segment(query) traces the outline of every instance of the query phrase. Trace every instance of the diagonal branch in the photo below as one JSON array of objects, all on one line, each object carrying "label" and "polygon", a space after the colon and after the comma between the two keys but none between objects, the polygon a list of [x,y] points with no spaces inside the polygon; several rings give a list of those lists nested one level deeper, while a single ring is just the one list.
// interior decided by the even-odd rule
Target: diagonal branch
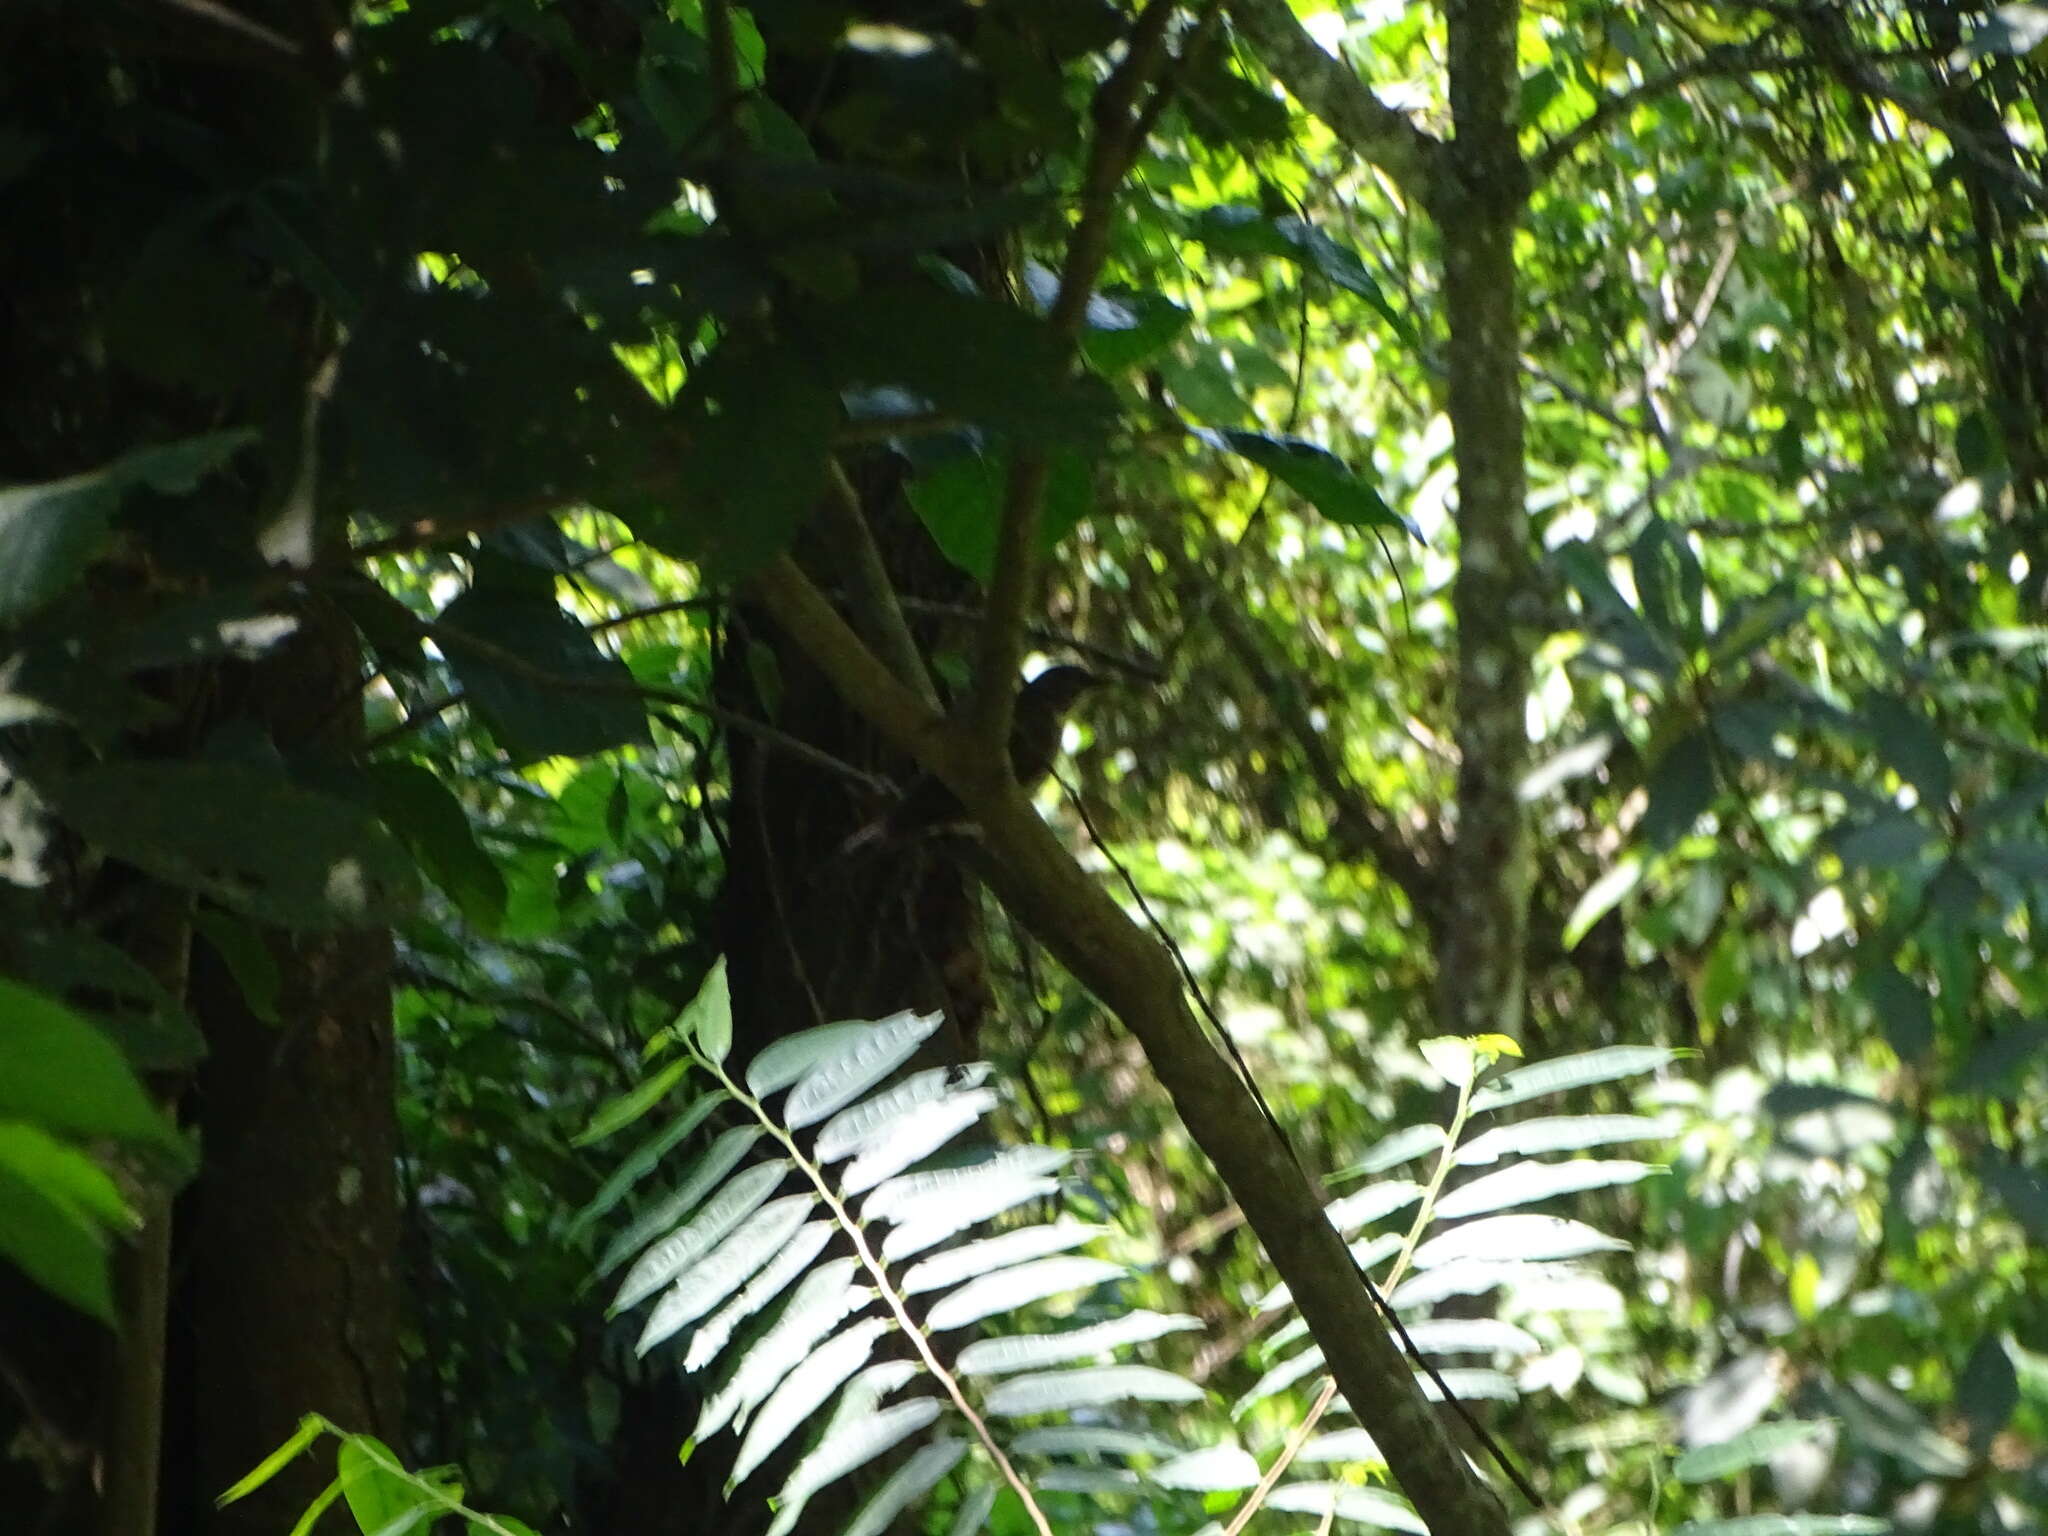
[{"label": "diagonal branch", "polygon": [[1308,112],[1321,119],[1356,156],[1379,169],[1413,202],[1428,204],[1442,143],[1414,125],[1406,115],[1384,104],[1347,64],[1324,50],[1301,24],[1287,0],[1228,0],[1228,11],[1237,30],[1249,40],[1268,69]]}]

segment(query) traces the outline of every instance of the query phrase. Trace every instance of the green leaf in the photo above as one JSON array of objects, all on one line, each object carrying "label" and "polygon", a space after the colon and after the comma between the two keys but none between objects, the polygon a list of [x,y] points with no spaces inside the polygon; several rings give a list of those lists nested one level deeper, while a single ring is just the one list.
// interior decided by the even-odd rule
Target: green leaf
[{"label": "green leaf", "polygon": [[1894,1528],[1888,1519],[1866,1515],[1768,1514],[1681,1523],[1672,1536],[1886,1536]]},{"label": "green leaf", "polygon": [[617,659],[603,652],[588,632],[547,595],[525,596],[474,588],[453,599],[436,622],[436,634],[467,697],[516,765],[554,756],[581,756],[648,739],[645,714],[630,672]]},{"label": "green leaf", "polygon": [[593,1144],[636,1122],[663,1100],[691,1069],[692,1063],[685,1059],[671,1063],[626,1093],[615,1098],[600,1109],[586,1128],[571,1139],[571,1145],[580,1147]]},{"label": "green leaf", "polygon": [[1705,730],[1694,730],[1667,747],[1646,782],[1648,803],[1637,830],[1641,839],[1651,849],[1664,852],[1687,834],[1712,804],[1717,785],[1711,739]]},{"label": "green leaf", "polygon": [[61,1141],[27,1122],[0,1119],[0,1169],[8,1170],[90,1226],[126,1230],[138,1221],[114,1181],[92,1156]]},{"label": "green leaf", "polygon": [[1934,1043],[1935,1027],[1931,1002],[1924,992],[1890,963],[1879,961],[1859,972],[1855,985],[1876,1016],[1887,1040],[1904,1064],[1915,1065],[1923,1061]]},{"label": "green leaf", "polygon": [[107,1255],[101,1235],[65,1205],[0,1164],[0,1252],[40,1286],[81,1311],[110,1324],[115,1322]]},{"label": "green leaf", "polygon": [[1900,697],[1881,693],[1864,705],[1864,719],[1886,761],[1919,792],[1920,803],[1937,810],[1946,805],[1952,785],[1952,775],[1945,745],[1927,718]]},{"label": "green leaf", "polygon": [[2000,1335],[1994,1332],[1980,1336],[1957,1379],[1955,1401],[1968,1423],[1971,1445],[1981,1455],[2019,1406],[2020,1394],[2016,1369]]},{"label": "green leaf", "polygon": [[1172,344],[1191,322],[1189,312],[1156,293],[1112,289],[1098,296],[1089,304],[1086,327],[1080,339],[1080,349],[1087,363],[1102,375],[1114,376],[1148,361]]},{"label": "green leaf", "polygon": [[[992,571],[1009,458],[969,451],[943,458],[910,481],[905,494],[946,559],[986,584]],[[1093,499],[1093,473],[1087,460],[1073,452],[1054,452],[1049,465],[1039,528],[1041,550],[1049,551],[1090,513]]]},{"label": "green leaf", "polygon": [[1567,950],[1574,948],[1587,932],[1632,892],[1642,879],[1645,869],[1642,857],[1632,854],[1621,859],[1586,890],[1569,915],[1562,934],[1562,942]]},{"label": "green leaf", "polygon": [[113,1045],[92,1025],[55,1000],[0,978],[0,1116],[24,1120],[60,1132],[148,1143],[185,1157],[184,1141],[173,1125],[157,1110]]},{"label": "green leaf", "polygon": [[169,495],[188,494],[204,476],[257,436],[246,429],[209,434],[134,452],[96,470],[57,481],[0,488],[0,627],[15,624],[70,585],[93,557],[125,491],[142,484]]},{"label": "green leaf", "polygon": [[1398,336],[1412,343],[1415,333],[1405,318],[1395,310],[1356,252],[1330,238],[1314,225],[1293,214],[1270,219],[1257,209],[1238,206],[1220,206],[1207,209],[1196,220],[1196,235],[1214,251],[1238,256],[1271,256],[1288,259],[1362,299],[1392,327]]},{"label": "green leaf", "polygon": [[430,1495],[409,1478],[395,1470],[403,1465],[386,1444],[368,1435],[351,1434],[344,1439],[337,1456],[338,1477],[351,1512],[361,1531],[373,1536],[427,1502]]},{"label": "green leaf", "polygon": [[413,855],[424,873],[449,896],[469,921],[487,932],[495,931],[503,922],[507,896],[503,874],[477,842],[464,806],[434,773],[417,763],[394,761],[374,764],[364,772],[371,802],[383,823]]},{"label": "green leaf", "polygon": [[1682,1455],[1673,1466],[1673,1474],[1683,1483],[1697,1483],[1724,1477],[1741,1470],[1766,1463],[1783,1450],[1802,1444],[1828,1429],[1830,1420],[1776,1422],[1756,1426],[1718,1444],[1695,1448]]},{"label": "green leaf", "polygon": [[286,1465],[314,1443],[325,1428],[325,1422],[317,1415],[309,1414],[302,1418],[293,1435],[261,1461],[256,1467],[215,1499],[216,1507],[224,1507],[241,1499],[266,1484]]},{"label": "green leaf", "polygon": [[1272,437],[1258,432],[1237,429],[1196,428],[1192,435],[1209,446],[1235,453],[1262,468],[1307,500],[1326,516],[1344,526],[1400,529],[1420,538],[1412,526],[1385,502],[1375,486],[1325,449],[1298,439]]},{"label": "green leaf", "polygon": [[277,1025],[282,1022],[279,1008],[282,980],[277,959],[259,931],[248,922],[215,908],[202,907],[193,914],[193,927],[226,966],[235,981],[252,1016],[266,1024]]},{"label": "green leaf", "polygon": [[675,1022],[679,1036],[694,1042],[698,1050],[715,1066],[723,1063],[730,1050],[733,1036],[732,1009],[725,957],[721,956],[714,963],[696,995]]},{"label": "green leaf", "polygon": [[339,799],[296,785],[280,771],[244,763],[200,761],[134,761],[104,764],[56,782],[49,791],[55,811],[91,843],[167,881],[196,891],[266,924],[308,929],[372,926],[401,914],[415,898],[413,862],[367,813]]}]

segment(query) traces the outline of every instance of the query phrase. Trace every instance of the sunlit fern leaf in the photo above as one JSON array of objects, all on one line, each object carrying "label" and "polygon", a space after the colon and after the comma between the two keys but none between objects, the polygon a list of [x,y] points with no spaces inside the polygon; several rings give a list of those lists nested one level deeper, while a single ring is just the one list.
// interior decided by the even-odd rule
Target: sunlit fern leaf
[{"label": "sunlit fern leaf", "polygon": [[1174,1332],[1201,1328],[1200,1320],[1189,1315],[1136,1310],[1099,1323],[1060,1332],[978,1340],[962,1348],[956,1366],[965,1375],[991,1375],[1038,1369],[1069,1360],[1100,1355],[1127,1345],[1147,1342]]},{"label": "sunlit fern leaf", "polygon": [[748,1348],[731,1378],[705,1402],[691,1438],[702,1441],[764,1398],[822,1337],[841,1320],[866,1303],[866,1290],[853,1282],[860,1265],[854,1257],[831,1260],[808,1273],[775,1323]]},{"label": "sunlit fern leaf", "polygon": [[1369,1223],[1379,1220],[1414,1203],[1423,1193],[1422,1186],[1412,1181],[1399,1180],[1370,1185],[1332,1203],[1326,1209],[1327,1218],[1340,1233],[1350,1236]]},{"label": "sunlit fern leaf", "polygon": [[1445,1128],[1430,1122],[1405,1127],[1388,1135],[1369,1149],[1359,1162],[1339,1172],[1335,1177],[1341,1179],[1372,1175],[1424,1155],[1437,1153],[1443,1146],[1446,1135]]},{"label": "sunlit fern leaf", "polygon": [[1324,1516],[1410,1533],[1414,1536],[1429,1536],[1428,1529],[1410,1503],[1396,1494],[1377,1488],[1333,1482],[1300,1482],[1277,1487],[1269,1496],[1265,1506],[1279,1511]]},{"label": "sunlit fern leaf", "polygon": [[765,1135],[760,1126],[735,1127],[719,1136],[685,1170],[677,1187],[638,1217],[608,1245],[596,1268],[599,1276],[605,1275],[688,1216]]},{"label": "sunlit fern leaf", "polygon": [[1169,1457],[1177,1454],[1178,1448],[1162,1437],[1145,1432],[1097,1424],[1072,1424],[1044,1427],[1023,1432],[1012,1442],[1012,1449],[1021,1454],[1052,1455],[1094,1454],[1123,1456],[1142,1455]]},{"label": "sunlit fern leaf", "polygon": [[935,1169],[894,1178],[874,1190],[862,1205],[862,1220],[910,1224],[930,1219],[952,1203],[975,1200],[979,1190],[989,1186],[1003,1192],[1057,1171],[1071,1161],[1072,1154],[1062,1149],[1029,1146],[1008,1148],[983,1161],[965,1166]]},{"label": "sunlit fern leaf", "polygon": [[773,1452],[851,1377],[868,1364],[876,1344],[891,1326],[886,1318],[874,1317],[857,1322],[832,1336],[797,1364],[753,1416],[733,1466],[732,1481],[740,1482]]},{"label": "sunlit fern leaf", "polygon": [[916,1073],[890,1088],[839,1111],[820,1128],[813,1145],[813,1155],[820,1163],[831,1164],[854,1154],[889,1135],[902,1119],[916,1115],[923,1107],[980,1087],[994,1070],[988,1063],[973,1063],[966,1066],[939,1068]]},{"label": "sunlit fern leaf", "polygon": [[748,1283],[745,1288],[693,1334],[684,1362],[684,1370],[694,1372],[703,1369],[722,1351],[739,1324],[781,1296],[821,1253],[836,1229],[831,1222],[811,1222],[796,1233],[782,1251]]},{"label": "sunlit fern leaf", "polygon": [[873,1025],[842,1050],[815,1062],[791,1090],[780,1120],[791,1130],[806,1128],[846,1107],[900,1068],[941,1024],[941,1014],[919,1015],[905,1011]]},{"label": "sunlit fern leaf", "polygon": [[1141,1491],[1142,1485],[1138,1472],[1126,1468],[1085,1465],[1057,1465],[1042,1472],[1036,1480],[1037,1487],[1044,1491],[1099,1495],[1132,1495]]},{"label": "sunlit fern leaf", "polygon": [[1517,1163],[1477,1179],[1440,1197],[1435,1212],[1440,1220],[1458,1220],[1577,1193],[1635,1183],[1662,1169],[1655,1165],[1631,1160],[1574,1159],[1555,1163]]},{"label": "sunlit fern leaf", "polygon": [[649,1296],[710,1251],[738,1225],[754,1215],[793,1168],[785,1159],[751,1166],[737,1174],[682,1227],[647,1250],[628,1272],[611,1309],[615,1315]]},{"label": "sunlit fern leaf", "polygon": [[1461,1166],[1483,1165],[1508,1156],[1582,1150],[1595,1146],[1653,1138],[1663,1134],[1663,1123],[1652,1117],[1636,1115],[1587,1115],[1537,1118],[1491,1129],[1460,1145],[1453,1160]]},{"label": "sunlit fern leaf", "polygon": [[930,1155],[963,1132],[996,1106],[997,1098],[992,1089],[978,1088],[959,1092],[920,1107],[916,1113],[899,1119],[886,1134],[868,1144],[847,1167],[840,1181],[841,1192],[848,1197],[866,1192]]},{"label": "sunlit fern leaf", "polygon": [[863,1037],[872,1025],[864,1020],[833,1023],[781,1037],[763,1048],[748,1066],[745,1080],[748,1091],[758,1099],[765,1099],[795,1083],[820,1062],[827,1061]]},{"label": "sunlit fern leaf", "polygon": [[971,1488],[964,1494],[947,1531],[947,1536],[976,1536],[985,1526],[998,1494],[998,1488],[992,1483],[984,1483]]},{"label": "sunlit fern leaf", "polygon": [[1497,1317],[1421,1319],[1405,1325],[1409,1338],[1417,1349],[1431,1356],[1475,1353],[1521,1355],[1533,1353],[1540,1348],[1539,1341],[1523,1329]]},{"label": "sunlit fern leaf", "polygon": [[926,1397],[881,1408],[829,1429],[818,1445],[800,1461],[776,1498],[780,1507],[767,1536],[783,1536],[794,1527],[808,1499],[820,1489],[862,1467],[937,1419],[942,1406],[938,1399]]},{"label": "sunlit fern leaf", "polygon": [[1384,1457],[1370,1433],[1361,1428],[1349,1428],[1315,1436],[1302,1446],[1294,1459],[1300,1465],[1335,1464],[1367,1465],[1384,1464]]},{"label": "sunlit fern leaf", "polygon": [[934,1333],[943,1333],[1003,1313],[1015,1311],[1034,1302],[1126,1277],[1128,1271],[1120,1264],[1088,1256],[1067,1254],[1048,1257],[1017,1264],[970,1280],[935,1304],[927,1315],[926,1326]]},{"label": "sunlit fern leaf", "polygon": [[1146,1480],[1162,1488],[1203,1493],[1241,1490],[1255,1486],[1261,1478],[1260,1464],[1250,1453],[1235,1445],[1216,1445],[1183,1454],[1154,1467],[1145,1473]]},{"label": "sunlit fern leaf", "polygon": [[1586,1223],[1561,1217],[1525,1214],[1487,1217],[1457,1226],[1417,1246],[1412,1263],[1419,1272],[1456,1260],[1506,1253],[1514,1256],[1516,1263],[1539,1263],[1584,1257],[1595,1253],[1627,1251],[1627,1242],[1606,1236]]},{"label": "sunlit fern leaf", "polygon": [[843,1530],[840,1536],[883,1536],[897,1518],[927,1493],[957,1465],[968,1449],[968,1442],[955,1438],[942,1438],[926,1444],[894,1471]]},{"label": "sunlit fern leaf", "polygon": [[1005,1380],[988,1392],[983,1405],[989,1413],[1002,1417],[1016,1417],[1100,1407],[1116,1402],[1143,1401],[1168,1403],[1198,1401],[1205,1395],[1200,1387],[1179,1376],[1143,1365],[1120,1365],[1024,1375]]},{"label": "sunlit fern leaf", "polygon": [[1529,1264],[1519,1259],[1500,1260],[1474,1257],[1441,1264],[1423,1272],[1412,1274],[1386,1299],[1399,1312],[1433,1305],[1455,1296],[1482,1295],[1493,1290],[1532,1283],[1573,1273],[1563,1266]]},{"label": "sunlit fern leaf", "polygon": [[1417,1384],[1428,1401],[1441,1401],[1447,1392],[1460,1401],[1514,1401],[1519,1395],[1513,1381],[1500,1371],[1477,1368],[1447,1368],[1417,1375]]},{"label": "sunlit fern leaf", "polygon": [[1881,1517],[1858,1515],[1770,1514],[1683,1523],[1676,1527],[1673,1536],[1887,1536],[1894,1528],[1893,1522]]},{"label": "sunlit fern leaf", "polygon": [[1232,1417],[1241,1417],[1252,1407],[1286,1390],[1323,1365],[1324,1357],[1321,1347],[1312,1345],[1268,1367],[1260,1377],[1232,1406]]},{"label": "sunlit fern leaf", "polygon": [[1678,1050],[1649,1046],[1615,1046],[1534,1063],[1513,1070],[1473,1094],[1472,1107],[1475,1113],[1495,1110],[1546,1095],[1639,1075],[1669,1064],[1681,1054]]},{"label": "sunlit fern leaf", "polygon": [[1053,1254],[1063,1253],[1106,1234],[1110,1228],[1068,1221],[1018,1228],[941,1252],[910,1267],[903,1275],[901,1289],[905,1295],[917,1295],[947,1288],[978,1276],[990,1274],[1004,1267]]},{"label": "sunlit fern leaf", "polygon": [[642,1355],[686,1325],[710,1312],[780,1253],[818,1204],[815,1194],[797,1194],[769,1202],[753,1218],[729,1234],[717,1247],[675,1277],[649,1316],[635,1351]]}]

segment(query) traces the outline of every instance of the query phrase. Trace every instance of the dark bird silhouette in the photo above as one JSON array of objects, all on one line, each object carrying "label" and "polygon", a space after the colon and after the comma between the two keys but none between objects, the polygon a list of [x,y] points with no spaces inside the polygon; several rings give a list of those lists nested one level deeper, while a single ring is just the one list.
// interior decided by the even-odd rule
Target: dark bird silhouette
[{"label": "dark bird silhouette", "polygon": [[[1080,666],[1060,665],[1040,673],[1021,689],[1014,707],[1008,749],[1011,772],[1027,793],[1037,787],[1051,771],[1061,744],[1065,719],[1078,698],[1102,680]],[[901,800],[885,814],[853,833],[838,849],[835,858],[878,844],[966,823],[969,819],[956,795],[936,776],[924,773],[908,786]]]}]

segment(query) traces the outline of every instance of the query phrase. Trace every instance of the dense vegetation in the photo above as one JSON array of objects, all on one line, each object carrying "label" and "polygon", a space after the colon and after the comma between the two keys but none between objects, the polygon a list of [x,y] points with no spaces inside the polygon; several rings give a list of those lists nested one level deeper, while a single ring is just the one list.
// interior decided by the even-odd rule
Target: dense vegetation
[{"label": "dense vegetation", "polygon": [[[0,1522],[36,1533],[332,1530],[648,1531],[1297,1530],[2040,1533],[2048,1498],[2048,380],[2048,6],[1915,0],[1291,6],[1287,0],[388,0],[18,0],[0,18]],[[1020,786],[1029,674],[1087,666],[1054,779]]]}]

